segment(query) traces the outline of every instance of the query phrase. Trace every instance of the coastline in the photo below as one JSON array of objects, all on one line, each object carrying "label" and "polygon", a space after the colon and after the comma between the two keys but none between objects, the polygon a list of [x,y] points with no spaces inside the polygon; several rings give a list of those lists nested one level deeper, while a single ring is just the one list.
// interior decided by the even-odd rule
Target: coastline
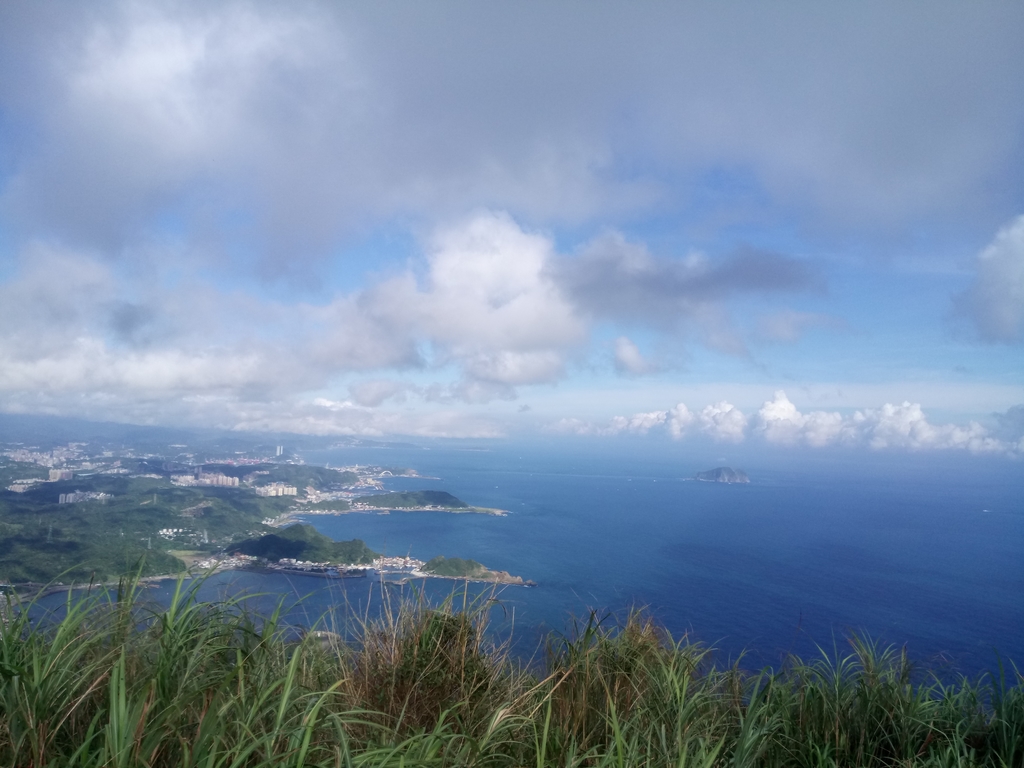
[{"label": "coastline", "polygon": [[[487,569],[485,573],[475,576],[450,576],[419,571],[408,572],[379,570],[371,567],[351,567],[351,570],[359,570],[363,573],[341,573],[333,574],[323,571],[305,571],[297,569],[273,568],[263,565],[253,565],[232,563],[224,566],[198,570],[189,569],[181,572],[141,577],[135,582],[140,586],[146,587],[170,580],[189,580],[201,578],[220,572],[241,571],[272,575],[317,577],[329,580],[355,578],[369,578],[399,584],[418,579],[443,579],[509,586],[536,587],[538,583],[506,572]],[[114,581],[64,584],[58,585],[12,584],[13,594],[19,601],[30,601],[44,598],[64,592],[85,591],[119,587],[121,579]]]},{"label": "coastline", "polygon": [[371,565],[339,565],[306,569],[283,566],[267,563],[250,563],[240,564],[234,563],[221,570],[246,570],[262,573],[288,575],[313,576],[329,579],[368,578],[391,583],[403,583],[413,579],[433,578],[519,586],[537,586],[537,582],[505,572],[485,568],[472,576],[439,574],[422,570],[414,566],[411,570],[382,568]]},{"label": "coastline", "polygon": [[386,507],[366,507],[343,509],[320,509],[314,510],[294,509],[283,513],[271,521],[263,521],[268,527],[279,528],[295,523],[308,522],[305,518],[309,517],[332,516],[340,516],[352,514],[377,514],[384,515],[394,513],[416,513],[435,512],[447,514],[479,514],[500,517],[505,517],[512,514],[509,510],[494,508],[473,506],[465,508],[409,507],[404,508]]},{"label": "coastline", "polygon": [[419,571],[409,575],[414,578],[439,578],[460,581],[470,581],[480,583],[488,583],[515,586],[533,587],[538,586],[536,582],[512,575],[506,571],[497,571],[486,568],[484,573],[476,576],[449,576]]},{"label": "coastline", "polygon": [[[484,567],[470,575],[449,575],[416,570],[390,569],[391,564],[379,564],[376,568],[362,569],[341,565],[319,572],[277,566],[276,562],[268,568],[266,562],[256,563],[255,559],[228,555],[231,549],[229,545],[218,554],[185,548],[166,551],[181,562],[183,569],[143,576],[126,575],[101,581],[40,583],[28,581],[9,585],[11,594],[22,602],[67,593],[97,590],[108,593],[129,581],[134,586],[145,588],[172,579],[195,580],[221,571],[248,570],[286,575],[311,575],[329,578],[348,578],[368,575],[381,580],[436,578],[518,586],[536,586],[535,582],[503,571],[493,571]],[[329,502],[323,505],[326,509],[304,509],[298,504],[262,521],[263,531],[269,532],[299,523],[309,523],[313,517],[346,515],[350,514],[435,513],[462,515],[476,514],[502,518],[512,513],[506,509],[468,505],[444,493],[447,498],[411,498],[411,506],[374,505],[374,497],[357,497],[350,502],[341,501],[337,504],[346,508],[331,509]],[[394,477],[438,479],[411,471]],[[380,481],[392,475],[372,477],[374,487],[384,488]],[[464,506],[445,506],[446,500]],[[165,567],[174,567],[169,563],[160,563]]]},{"label": "coastline", "polygon": [[[83,590],[90,591],[97,588],[119,587],[123,579],[109,581],[52,585],[47,585],[30,582],[10,585],[19,600],[32,600],[46,597],[63,592],[79,591]],[[134,582],[140,585],[147,586],[168,580],[181,578],[186,579],[195,578],[196,574],[189,570],[185,570],[180,572],[140,577]]]},{"label": "coastline", "polygon": [[294,509],[290,514],[303,515],[340,515],[357,513],[374,513],[407,512],[411,513],[436,512],[450,514],[481,514],[502,517],[511,514],[509,510],[494,508],[470,506],[461,508],[455,507],[437,507],[431,506],[409,507],[379,506],[360,505],[358,507],[354,506],[346,510],[310,510]]}]

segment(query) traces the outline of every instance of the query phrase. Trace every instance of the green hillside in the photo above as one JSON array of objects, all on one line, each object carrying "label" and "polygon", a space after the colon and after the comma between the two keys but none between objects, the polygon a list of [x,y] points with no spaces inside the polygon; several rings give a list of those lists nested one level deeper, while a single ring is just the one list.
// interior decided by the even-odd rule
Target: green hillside
[{"label": "green hillside", "polygon": [[312,525],[294,524],[278,532],[247,540],[240,543],[231,550],[244,554],[264,558],[271,561],[276,561],[282,558],[291,558],[316,562],[329,562],[343,564],[368,564],[379,555],[368,548],[362,540],[335,541],[316,530]]},{"label": "green hillside", "polygon": [[437,556],[426,563],[422,570],[425,572],[440,576],[459,578],[470,578],[482,576],[488,573],[487,569],[480,563],[472,560],[457,558],[446,558],[442,556]]},{"label": "green hillside", "polygon": [[[158,478],[133,478],[122,475],[82,474],[69,481],[40,483],[23,494],[0,489],[0,581],[27,582],[106,580],[133,572],[144,556],[143,574],[178,573],[184,564],[167,552],[171,550],[214,551],[236,540],[251,538],[264,530],[260,520],[281,514],[294,502],[287,498],[260,498],[247,489],[207,487],[178,487]],[[60,505],[59,495],[77,491],[108,495],[104,497]],[[161,529],[173,529],[183,532],[172,537],[160,536]]]}]

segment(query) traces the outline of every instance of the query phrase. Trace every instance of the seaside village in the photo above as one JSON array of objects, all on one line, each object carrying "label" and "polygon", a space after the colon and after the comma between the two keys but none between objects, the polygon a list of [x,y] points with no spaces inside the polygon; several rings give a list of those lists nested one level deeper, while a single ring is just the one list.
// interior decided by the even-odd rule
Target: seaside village
[{"label": "seaside village", "polygon": [[407,578],[425,578],[434,575],[421,571],[426,562],[410,557],[389,557],[383,556],[376,558],[369,564],[345,564],[297,560],[293,558],[282,558],[276,562],[261,563],[260,558],[239,553],[234,553],[225,557],[213,557],[196,563],[194,568],[202,571],[221,570],[261,567],[269,571],[287,574],[324,576],[330,578],[368,577],[386,578],[396,576]]}]

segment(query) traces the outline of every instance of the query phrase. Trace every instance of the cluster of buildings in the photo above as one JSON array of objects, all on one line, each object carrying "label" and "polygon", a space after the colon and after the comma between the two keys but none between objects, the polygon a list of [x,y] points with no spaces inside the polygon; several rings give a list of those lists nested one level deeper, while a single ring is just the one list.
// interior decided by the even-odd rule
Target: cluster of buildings
[{"label": "cluster of buildings", "polygon": [[[378,557],[369,566],[359,565],[344,565],[328,562],[318,562],[301,560],[294,558],[282,558],[274,562],[266,562],[257,557],[236,553],[227,557],[213,557],[197,562],[194,567],[201,570],[218,569],[217,570],[246,568],[260,564],[267,569],[291,572],[297,571],[314,575],[325,575],[330,577],[363,576],[373,572],[380,574],[399,573],[417,576],[427,575],[420,570],[425,563],[412,557]],[[178,529],[165,529],[157,532],[162,536]]]},{"label": "cluster of buildings", "polygon": [[[213,456],[206,456],[203,462],[207,464],[214,464],[234,466],[240,466],[257,465],[266,463],[267,459],[263,458],[257,458],[237,456],[232,456],[221,458]],[[194,457],[194,454],[186,454],[187,456]]]},{"label": "cluster of buildings", "polygon": [[111,498],[111,494],[100,492],[90,492],[77,491],[73,492],[59,494],[59,504],[66,504],[92,500],[101,500]]},{"label": "cluster of buildings", "polygon": [[201,472],[197,475],[190,474],[186,475],[172,475],[171,482],[176,485],[189,487],[198,486],[231,487],[239,487],[239,479],[236,477],[228,476],[221,473],[203,473]]},{"label": "cluster of buildings", "polygon": [[291,558],[282,558],[278,561],[266,564],[267,569],[289,572],[300,572],[312,575],[324,575],[330,577],[339,578],[355,576],[367,576],[368,568],[364,566],[338,565],[327,562],[304,561]]},{"label": "cluster of buildings", "polygon": [[179,536],[191,533],[192,532],[186,529],[170,528],[159,529],[157,533],[161,537],[167,539],[172,539]]},{"label": "cluster of buildings", "polygon": [[235,554],[229,557],[213,557],[197,562],[194,567],[201,570],[218,569],[235,569],[253,565],[259,559],[254,556],[239,554]]},{"label": "cluster of buildings", "polygon": [[272,570],[280,570],[290,573],[298,571],[312,575],[325,575],[330,578],[337,579],[343,579],[347,577],[365,577],[368,571],[367,567],[360,565],[337,565],[327,562],[313,562],[309,560],[299,560],[289,557],[285,557],[275,562],[267,563],[266,567]]},{"label": "cluster of buildings", "polygon": [[86,443],[69,443],[67,447],[55,447],[51,451],[43,452],[20,448],[5,451],[1,454],[15,461],[50,467],[65,463],[70,460],[77,459],[81,454],[80,447]]},{"label": "cluster of buildings", "polygon": [[322,562],[304,561],[293,558],[282,558],[277,561],[277,565],[290,569],[303,570],[307,571],[317,569],[324,569],[333,566],[328,562]]},{"label": "cluster of buildings", "polygon": [[377,558],[372,561],[372,567],[376,570],[384,572],[410,572],[418,571],[426,562],[409,557],[389,557],[383,556]]},{"label": "cluster of buildings", "polygon": [[209,544],[208,532],[204,529],[201,533],[190,529],[170,528],[164,528],[157,532],[160,537],[168,540],[179,539],[185,539],[196,543]]},{"label": "cluster of buildings", "polygon": [[276,482],[263,486],[259,486],[255,488],[255,492],[260,496],[264,497],[297,496],[297,488],[280,482]]},{"label": "cluster of buildings", "polygon": [[7,490],[16,493],[24,493],[36,484],[42,482],[42,480],[35,478],[29,478],[25,479],[17,479],[13,481],[11,485],[7,486]]},{"label": "cluster of buildings", "polygon": [[328,492],[322,491],[318,491],[310,485],[305,489],[306,495],[306,499],[311,503],[317,503],[327,501],[346,500],[355,496],[354,492],[346,491],[332,491]]},{"label": "cluster of buildings", "polygon": [[[26,478],[14,480],[11,485],[7,486],[7,490],[17,493],[24,493],[36,484],[45,481],[39,478]],[[74,475],[74,471],[70,469],[51,469],[49,471],[48,482],[64,481],[73,479]],[[7,456],[13,452],[7,452]]]}]

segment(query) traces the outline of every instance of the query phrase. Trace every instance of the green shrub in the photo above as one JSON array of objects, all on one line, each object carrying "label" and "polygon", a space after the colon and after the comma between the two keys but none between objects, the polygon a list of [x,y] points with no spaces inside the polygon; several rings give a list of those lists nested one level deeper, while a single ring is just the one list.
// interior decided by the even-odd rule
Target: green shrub
[{"label": "green shrub", "polygon": [[493,601],[432,606],[418,600],[390,606],[337,634],[319,629],[298,634],[275,615],[254,617],[241,602],[200,603],[182,582],[167,608],[149,607],[129,582],[116,595],[104,592],[69,597],[59,619],[28,619],[30,604],[9,603],[0,634],[0,766],[162,767],[167,766],[798,766],[984,766],[1018,768],[1024,763],[1024,680],[1018,672],[948,685],[911,668],[904,653],[853,637],[848,652],[833,651],[809,662],[794,659],[778,672],[746,673],[735,667],[716,668],[709,648],[670,637],[646,615],[634,612],[619,622],[593,614],[565,635],[549,638],[543,665],[522,665],[487,638],[486,619]]}]

